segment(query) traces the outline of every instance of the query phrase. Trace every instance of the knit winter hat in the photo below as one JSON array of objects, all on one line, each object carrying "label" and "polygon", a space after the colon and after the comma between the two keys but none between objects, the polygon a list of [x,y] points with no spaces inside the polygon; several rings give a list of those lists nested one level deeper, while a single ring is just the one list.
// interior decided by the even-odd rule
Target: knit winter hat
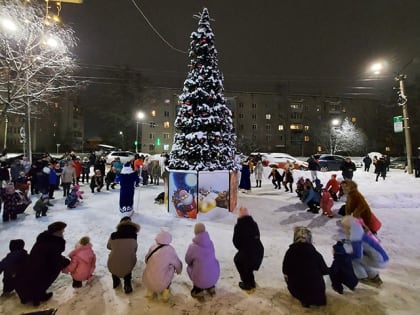
[{"label": "knit winter hat", "polygon": [[296,243],[300,242],[307,243],[312,243],[312,235],[311,231],[307,228],[302,226],[298,226],[294,228],[294,235],[293,242]]},{"label": "knit winter hat", "polygon": [[48,232],[51,233],[55,233],[64,230],[64,229],[67,225],[66,223],[59,221],[53,223],[48,226]]},{"label": "knit winter hat", "polygon": [[83,237],[79,240],[80,245],[81,244],[82,245],[86,245],[90,243],[90,238],[87,236],[85,236]]},{"label": "knit winter hat", "polygon": [[205,226],[203,223],[197,223],[196,225],[195,223],[194,232],[197,235],[198,234],[206,231]]},{"label": "knit winter hat", "polygon": [[16,239],[14,240],[10,240],[9,245],[10,252],[11,251],[21,250],[24,249],[25,244],[24,240],[20,239]]},{"label": "knit winter hat", "polygon": [[156,243],[166,245],[170,244],[172,240],[172,237],[170,233],[162,229],[161,230],[157,235],[155,239]]}]

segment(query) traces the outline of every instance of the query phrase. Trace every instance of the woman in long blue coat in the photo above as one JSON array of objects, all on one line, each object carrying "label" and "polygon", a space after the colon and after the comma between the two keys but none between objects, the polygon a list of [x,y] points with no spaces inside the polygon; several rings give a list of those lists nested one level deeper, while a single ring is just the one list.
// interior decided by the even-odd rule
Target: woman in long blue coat
[{"label": "woman in long blue coat", "polygon": [[120,181],[120,202],[119,200],[120,212],[125,216],[130,216],[134,213],[133,204],[134,198],[135,186],[139,184],[140,180],[138,175],[131,167],[130,162],[126,162],[119,175]]},{"label": "woman in long blue coat", "polygon": [[242,165],[241,172],[241,176],[240,180],[239,189],[248,190],[246,191],[251,190],[250,171],[249,165],[247,163],[243,163]]}]

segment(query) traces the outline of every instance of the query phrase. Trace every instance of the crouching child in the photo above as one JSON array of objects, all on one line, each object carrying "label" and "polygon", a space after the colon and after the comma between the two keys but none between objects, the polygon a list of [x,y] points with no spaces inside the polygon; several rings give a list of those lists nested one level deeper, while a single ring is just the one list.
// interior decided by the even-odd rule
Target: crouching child
[{"label": "crouching child", "polygon": [[47,214],[48,209],[49,199],[47,194],[43,194],[37,201],[33,207],[33,208],[35,212],[35,217],[38,218],[42,215],[42,216],[46,216]]}]

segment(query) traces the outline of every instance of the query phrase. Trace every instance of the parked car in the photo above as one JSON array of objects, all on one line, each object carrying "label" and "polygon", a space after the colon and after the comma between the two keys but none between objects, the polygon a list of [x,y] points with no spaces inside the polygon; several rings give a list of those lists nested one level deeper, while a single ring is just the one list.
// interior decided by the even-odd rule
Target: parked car
[{"label": "parked car", "polygon": [[325,154],[321,154],[318,159],[321,171],[339,171],[342,164],[345,158],[344,157],[339,155]]},{"label": "parked car", "polygon": [[358,168],[360,168],[364,167],[364,165],[363,161],[364,157],[351,157],[351,160],[356,164],[354,165]]},{"label": "parked car", "polygon": [[[391,158],[389,166],[390,169],[405,169],[407,165],[407,158],[404,156],[399,156],[401,157],[397,157]],[[414,160],[413,158],[412,160]]]},{"label": "parked car", "polygon": [[109,164],[117,157],[119,157],[121,162],[124,164],[125,163],[134,159],[135,153],[134,153],[130,151],[111,151],[106,157],[106,163]]},{"label": "parked car", "polygon": [[295,169],[300,169],[302,170],[307,169],[308,165],[309,164],[305,161],[300,160],[286,153],[261,153],[262,161],[263,165],[273,167],[271,166],[276,166],[279,168],[284,168],[284,167],[287,162],[288,161],[293,163]]}]

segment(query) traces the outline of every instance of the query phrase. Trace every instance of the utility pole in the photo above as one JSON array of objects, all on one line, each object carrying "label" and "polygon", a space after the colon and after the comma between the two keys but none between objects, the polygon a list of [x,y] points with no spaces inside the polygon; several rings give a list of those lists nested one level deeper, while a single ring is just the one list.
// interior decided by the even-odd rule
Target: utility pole
[{"label": "utility pole", "polygon": [[404,128],[405,142],[407,161],[407,174],[413,174],[412,163],[411,159],[412,157],[412,152],[411,137],[410,132],[409,121],[407,105],[407,97],[405,94],[405,87],[404,83],[407,76],[402,74],[400,74],[395,77],[395,81],[399,81],[398,100],[398,106],[402,106],[403,112],[403,122]]}]

